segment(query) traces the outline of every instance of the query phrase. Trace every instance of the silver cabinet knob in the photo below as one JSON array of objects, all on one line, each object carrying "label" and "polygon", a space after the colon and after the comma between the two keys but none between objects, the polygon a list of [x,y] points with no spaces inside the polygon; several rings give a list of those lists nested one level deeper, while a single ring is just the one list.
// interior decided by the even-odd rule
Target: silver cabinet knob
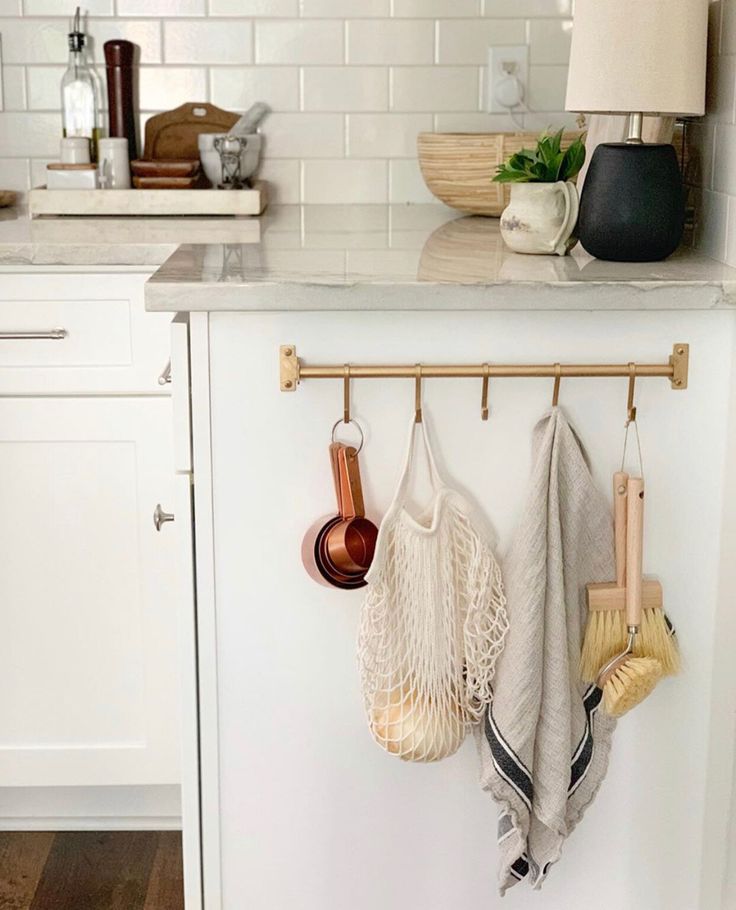
[{"label": "silver cabinet knob", "polygon": [[165,512],[160,503],[156,505],[153,515],[153,520],[156,530],[160,532],[163,524],[169,522],[173,522],[175,518],[174,514]]},{"label": "silver cabinet knob", "polygon": [[166,365],[164,369],[158,378],[158,384],[162,386],[172,383],[171,368],[171,360],[169,360]]}]

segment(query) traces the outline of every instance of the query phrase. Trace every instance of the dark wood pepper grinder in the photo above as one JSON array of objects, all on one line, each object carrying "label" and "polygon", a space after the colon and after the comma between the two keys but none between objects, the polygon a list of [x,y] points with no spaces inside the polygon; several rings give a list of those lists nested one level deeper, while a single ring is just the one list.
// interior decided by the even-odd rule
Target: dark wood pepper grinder
[{"label": "dark wood pepper grinder", "polygon": [[134,94],[136,45],[129,41],[121,39],[105,41],[104,48],[106,68],[109,114],[109,137],[125,137],[128,141],[130,162],[138,157],[137,148]]}]

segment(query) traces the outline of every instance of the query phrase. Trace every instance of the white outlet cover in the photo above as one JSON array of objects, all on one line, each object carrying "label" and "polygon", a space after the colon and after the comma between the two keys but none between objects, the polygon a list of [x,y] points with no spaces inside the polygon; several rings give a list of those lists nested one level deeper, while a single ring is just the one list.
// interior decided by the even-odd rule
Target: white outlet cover
[{"label": "white outlet cover", "polygon": [[[494,46],[488,48],[488,60],[486,86],[486,110],[491,113],[507,113],[509,109],[498,102],[495,97],[496,89],[499,81],[507,77],[503,67],[507,64],[514,64],[516,69],[514,73],[523,85],[525,99],[528,91],[528,64],[529,50],[528,45],[518,45],[516,46]],[[523,102],[516,110],[522,110],[526,107]]]}]

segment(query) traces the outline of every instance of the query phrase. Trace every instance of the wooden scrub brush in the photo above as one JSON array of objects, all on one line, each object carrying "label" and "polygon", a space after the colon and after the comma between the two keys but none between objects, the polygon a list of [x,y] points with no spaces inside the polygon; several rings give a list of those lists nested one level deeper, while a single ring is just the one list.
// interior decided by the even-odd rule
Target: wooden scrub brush
[{"label": "wooden scrub brush", "polygon": [[[626,522],[629,478],[625,472],[617,472],[614,476],[614,510],[616,573],[616,583],[591,584],[587,586],[589,612],[581,656],[580,676],[586,682],[595,682],[600,668],[623,650],[627,641],[627,622],[625,614],[626,592]],[[675,632],[664,611],[662,586],[656,579],[645,579],[642,584],[642,613],[640,629],[634,645],[635,657],[648,656],[659,660],[664,675],[674,675],[680,671],[680,657]]]},{"label": "wooden scrub brush", "polygon": [[663,675],[663,667],[659,660],[650,656],[637,656],[637,641],[641,627],[643,592],[642,574],[643,540],[643,509],[644,487],[642,478],[628,478],[626,500],[625,615],[628,637],[625,649],[606,663],[598,673],[596,683],[603,691],[604,708],[610,716],[620,717],[637,705],[649,695]]}]

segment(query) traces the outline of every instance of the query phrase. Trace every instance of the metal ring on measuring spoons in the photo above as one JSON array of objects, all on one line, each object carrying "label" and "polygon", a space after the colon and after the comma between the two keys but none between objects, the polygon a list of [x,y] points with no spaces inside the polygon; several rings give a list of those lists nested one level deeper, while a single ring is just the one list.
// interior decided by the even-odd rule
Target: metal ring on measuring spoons
[{"label": "metal ring on measuring spoons", "polygon": [[[365,437],[361,426],[356,419],[351,418],[347,423],[355,426],[359,432],[360,438],[359,446],[357,447],[356,454],[360,453],[364,445]],[[333,425],[331,437],[333,443],[336,442],[336,431],[338,427],[346,422],[341,418]]]}]

